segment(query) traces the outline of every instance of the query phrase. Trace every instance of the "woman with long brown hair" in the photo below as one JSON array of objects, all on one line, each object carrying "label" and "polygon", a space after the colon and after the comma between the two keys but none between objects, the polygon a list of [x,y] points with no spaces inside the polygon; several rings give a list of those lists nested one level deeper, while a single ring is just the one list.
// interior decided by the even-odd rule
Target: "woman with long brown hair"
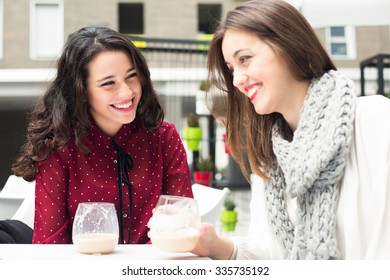
[{"label": "woman with long brown hair", "polygon": [[[219,119],[226,119],[227,141],[232,155],[245,175],[254,174],[261,179],[260,184],[252,186],[251,219],[248,237],[229,238],[217,235],[211,225],[204,224],[201,229],[201,238],[193,253],[218,259],[357,259],[390,258],[390,110],[390,101],[383,96],[357,97],[353,82],[338,71],[308,23],[299,11],[285,1],[277,0],[248,0],[229,13],[216,32],[210,46],[208,57],[209,83],[219,90],[213,114]],[[226,104],[225,108],[217,108],[217,104]],[[225,97],[226,102],[221,102],[221,93]]]}]

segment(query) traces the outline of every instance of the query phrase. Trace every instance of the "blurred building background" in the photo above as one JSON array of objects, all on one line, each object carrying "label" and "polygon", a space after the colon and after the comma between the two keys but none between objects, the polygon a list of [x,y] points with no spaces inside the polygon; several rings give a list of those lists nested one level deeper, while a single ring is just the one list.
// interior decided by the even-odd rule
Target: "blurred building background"
[{"label": "blurred building background", "polygon": [[[165,109],[166,120],[175,124],[180,133],[185,125],[185,118],[188,112],[198,112],[202,115],[201,122],[203,127],[208,127],[213,120],[207,116],[207,110],[196,105],[200,81],[206,77],[206,64],[207,46],[196,40],[209,40],[216,24],[227,12],[243,1],[237,0],[0,0],[0,174],[0,186],[4,185],[7,178],[12,172],[10,168],[25,137],[26,115],[54,75],[55,60],[58,56],[64,43],[70,34],[84,26],[107,26],[125,34],[141,36],[146,41],[135,41],[142,50],[151,68],[152,77]],[[360,91],[360,62],[377,54],[390,53],[390,16],[382,20],[382,11],[390,12],[390,0],[372,0],[366,5],[359,5],[361,0],[345,0],[333,3],[317,0],[290,0],[309,20],[339,69],[343,71],[355,81],[358,95]],[[214,143],[214,151],[220,178],[225,176],[223,170],[232,165],[230,157],[223,152],[222,141],[223,128],[216,122],[205,136],[202,151],[209,153],[211,148],[210,143]],[[377,94],[377,71],[375,67],[366,73],[366,94]],[[390,74],[385,70],[385,91],[390,92]],[[193,157],[189,154],[190,162]]]}]

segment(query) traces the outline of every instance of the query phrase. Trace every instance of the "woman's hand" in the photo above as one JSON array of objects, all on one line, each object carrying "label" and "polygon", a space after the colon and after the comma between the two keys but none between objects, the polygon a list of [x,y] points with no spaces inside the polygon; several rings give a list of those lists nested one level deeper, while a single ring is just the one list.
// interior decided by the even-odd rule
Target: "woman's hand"
[{"label": "woman's hand", "polygon": [[200,231],[200,237],[198,242],[192,253],[196,254],[200,256],[204,256],[209,257],[213,259],[218,259],[222,260],[225,259],[229,259],[233,252],[233,243],[229,238],[219,236],[212,225],[207,223],[202,223],[199,229]]},{"label": "woman's hand", "polygon": [[[219,236],[212,225],[208,223],[202,223],[199,228],[200,236],[198,241],[195,247],[191,252],[200,256],[204,256],[213,259],[226,260],[230,258],[233,252],[234,245],[232,241],[226,237]],[[147,225],[150,229],[153,229],[154,217],[152,216],[149,221]],[[150,230],[148,233],[149,238],[152,238],[152,230]],[[157,210],[153,209],[153,214],[154,215]],[[170,210],[167,207],[164,211]]]}]

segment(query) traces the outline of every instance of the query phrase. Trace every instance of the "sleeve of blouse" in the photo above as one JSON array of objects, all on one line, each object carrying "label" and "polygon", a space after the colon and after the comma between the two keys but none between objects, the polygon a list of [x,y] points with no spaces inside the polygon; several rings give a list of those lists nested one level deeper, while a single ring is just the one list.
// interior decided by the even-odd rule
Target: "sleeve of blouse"
[{"label": "sleeve of blouse", "polygon": [[172,124],[165,123],[163,130],[162,138],[163,144],[162,151],[164,160],[163,167],[164,171],[163,186],[164,193],[174,195],[178,195],[182,196],[193,197],[191,187],[190,173],[188,164],[186,151],[183,144],[179,134],[176,129]]},{"label": "sleeve of blouse", "polygon": [[67,169],[58,152],[51,155],[47,160],[39,163],[39,172],[36,177],[35,210],[33,243],[39,243],[43,244],[52,243],[62,244],[71,243],[71,238],[68,232],[67,198],[67,184],[68,180]]},{"label": "sleeve of blouse", "polygon": [[268,222],[265,203],[264,182],[261,178],[255,175],[251,175],[251,190],[252,196],[250,204],[250,221],[248,233],[248,236],[242,237],[231,237],[235,247],[231,259],[249,260],[264,259],[262,260],[278,259],[282,259],[286,258],[286,251],[281,246],[273,234]]},{"label": "sleeve of blouse", "polygon": [[355,144],[349,156],[350,160],[347,165],[340,196],[340,201],[338,209],[339,223],[339,229],[343,238],[340,244],[344,251],[346,258],[377,259],[388,259],[390,255],[390,220],[389,216],[390,208],[390,100],[380,95],[359,97],[356,113],[355,137],[354,138]]}]

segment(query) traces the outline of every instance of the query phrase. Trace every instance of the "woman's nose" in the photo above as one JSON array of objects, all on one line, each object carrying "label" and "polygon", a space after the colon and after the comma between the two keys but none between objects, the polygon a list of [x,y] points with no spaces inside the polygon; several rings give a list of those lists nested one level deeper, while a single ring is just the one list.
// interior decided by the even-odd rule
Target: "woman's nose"
[{"label": "woman's nose", "polygon": [[128,97],[126,96],[131,96],[133,93],[133,91],[129,85],[125,82],[123,82],[120,87],[118,93],[120,95],[124,96]]},{"label": "woman's nose", "polygon": [[238,70],[236,71],[235,69],[233,76],[233,85],[238,88],[242,87],[243,83],[246,81],[247,77],[247,75],[242,71]]}]

